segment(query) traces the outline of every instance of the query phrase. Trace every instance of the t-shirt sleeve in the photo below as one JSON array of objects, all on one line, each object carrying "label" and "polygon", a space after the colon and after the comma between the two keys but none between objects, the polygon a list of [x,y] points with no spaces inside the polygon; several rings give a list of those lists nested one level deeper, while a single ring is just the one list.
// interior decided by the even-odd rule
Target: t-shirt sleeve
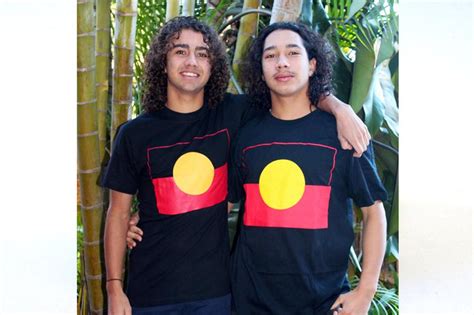
[{"label": "t-shirt sleeve", "polygon": [[349,193],[354,202],[360,207],[367,207],[373,205],[377,200],[384,201],[387,199],[387,193],[378,175],[375,163],[372,141],[369,145],[367,150],[360,158],[352,157],[350,159],[348,177],[349,175]]},{"label": "t-shirt sleeve", "polygon": [[240,151],[238,148],[238,137],[233,143],[232,148],[231,146],[230,163],[228,181],[228,201],[233,203],[237,203],[242,199],[243,195],[243,181],[241,171],[241,158]]},{"label": "t-shirt sleeve", "polygon": [[135,162],[133,156],[133,148],[130,140],[127,134],[127,129],[122,125],[117,132],[117,134],[114,141],[112,155],[101,182],[101,185],[110,189],[129,194],[135,194],[138,187],[138,178],[135,166]]}]

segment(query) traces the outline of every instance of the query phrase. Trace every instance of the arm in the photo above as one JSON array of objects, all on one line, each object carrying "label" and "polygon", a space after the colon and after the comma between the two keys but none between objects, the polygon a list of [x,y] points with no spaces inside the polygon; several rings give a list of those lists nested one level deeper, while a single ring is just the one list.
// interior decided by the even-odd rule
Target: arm
[{"label": "arm", "polygon": [[[126,248],[125,242],[132,200],[132,195],[127,194],[111,190],[110,197],[110,202],[107,214],[104,239],[105,243],[105,257],[107,280],[114,279],[122,279],[122,274],[124,259]],[[110,280],[106,284],[108,299],[108,315],[131,315],[131,307],[122,287],[122,281],[116,280]]]},{"label": "arm", "polygon": [[367,314],[372,299],[376,292],[378,280],[383,261],[385,251],[386,235],[386,227],[385,210],[381,201],[377,201],[371,206],[362,208],[363,218],[363,233],[362,237],[363,259],[361,278],[358,287],[346,294],[342,294],[330,309],[334,309],[341,304],[343,308],[333,314],[342,315]]},{"label": "arm", "polygon": [[371,138],[367,128],[360,118],[355,114],[350,105],[344,103],[331,94],[330,95],[321,97],[318,106],[321,109],[335,116],[337,123],[338,138],[343,149],[348,150],[355,149],[354,156],[359,157],[361,156],[363,152],[367,150],[367,147]]}]

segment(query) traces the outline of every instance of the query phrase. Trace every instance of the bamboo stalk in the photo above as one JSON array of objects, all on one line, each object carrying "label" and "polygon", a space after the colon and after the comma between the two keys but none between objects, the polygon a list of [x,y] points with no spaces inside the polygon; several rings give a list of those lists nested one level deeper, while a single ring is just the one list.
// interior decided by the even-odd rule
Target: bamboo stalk
[{"label": "bamboo stalk", "polygon": [[277,22],[284,21],[297,21],[301,13],[303,4],[303,0],[275,0],[273,4],[272,11],[272,16],[270,22],[270,24]]},{"label": "bamboo stalk", "polygon": [[114,44],[114,66],[113,75],[112,98],[112,114],[111,137],[111,145],[113,141],[118,126],[129,119],[129,111],[133,98],[132,90],[133,78],[133,67],[135,42],[137,11],[137,0],[117,0],[116,7],[116,16]]},{"label": "bamboo stalk", "polygon": [[182,16],[194,16],[195,4],[195,0],[183,0],[183,5]]},{"label": "bamboo stalk", "polygon": [[97,184],[100,168],[99,145],[96,94],[96,78],[95,69],[96,65],[95,52],[95,35],[94,2],[79,0],[77,4],[77,96],[78,104],[77,108],[78,114],[78,167],[80,183],[81,205],[81,210],[84,232],[84,266],[86,277],[90,314],[102,314],[104,307],[104,299],[102,278],[103,274],[103,267],[101,260],[100,234],[103,223],[103,213],[102,206],[102,190]]},{"label": "bamboo stalk", "polygon": [[99,145],[99,154],[100,160],[104,163],[106,143],[106,134],[107,130],[106,119],[109,108],[108,98],[109,84],[110,56],[110,10],[111,0],[96,0],[96,53],[96,87],[98,119]]},{"label": "bamboo stalk", "polygon": [[[241,20],[238,34],[232,67],[235,74],[238,79],[239,77],[239,73],[240,65],[243,61],[251,41],[256,34],[257,30],[259,15],[257,14],[249,14],[242,17]],[[245,11],[249,9],[258,9],[261,4],[261,0],[244,0],[243,8],[242,11]]]},{"label": "bamboo stalk", "polygon": [[179,0],[170,0],[166,1],[166,21],[168,21],[174,17],[178,16],[179,14]]}]

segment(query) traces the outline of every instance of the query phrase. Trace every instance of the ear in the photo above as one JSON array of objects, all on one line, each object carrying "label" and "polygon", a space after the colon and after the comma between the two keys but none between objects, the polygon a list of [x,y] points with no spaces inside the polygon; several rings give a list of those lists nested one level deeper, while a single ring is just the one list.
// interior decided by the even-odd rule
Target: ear
[{"label": "ear", "polygon": [[309,62],[309,77],[310,77],[316,72],[317,66],[317,62],[315,58],[312,58]]}]

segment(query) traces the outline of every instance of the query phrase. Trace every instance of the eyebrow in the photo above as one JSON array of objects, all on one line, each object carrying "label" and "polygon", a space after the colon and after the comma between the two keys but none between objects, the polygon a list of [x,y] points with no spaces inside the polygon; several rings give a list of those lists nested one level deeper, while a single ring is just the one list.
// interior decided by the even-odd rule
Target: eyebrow
[{"label": "eyebrow", "polygon": [[[181,48],[188,49],[190,48],[188,44],[173,44],[172,49],[177,48]],[[209,51],[209,48],[204,46],[199,46],[195,48],[197,49],[195,50],[204,50]]]},{"label": "eyebrow", "polygon": [[[299,49],[303,48],[299,45],[295,44],[288,44],[287,43],[286,48],[301,48]],[[269,46],[264,49],[263,52],[268,51],[266,50],[276,49],[276,46],[272,45],[273,46]]]}]

